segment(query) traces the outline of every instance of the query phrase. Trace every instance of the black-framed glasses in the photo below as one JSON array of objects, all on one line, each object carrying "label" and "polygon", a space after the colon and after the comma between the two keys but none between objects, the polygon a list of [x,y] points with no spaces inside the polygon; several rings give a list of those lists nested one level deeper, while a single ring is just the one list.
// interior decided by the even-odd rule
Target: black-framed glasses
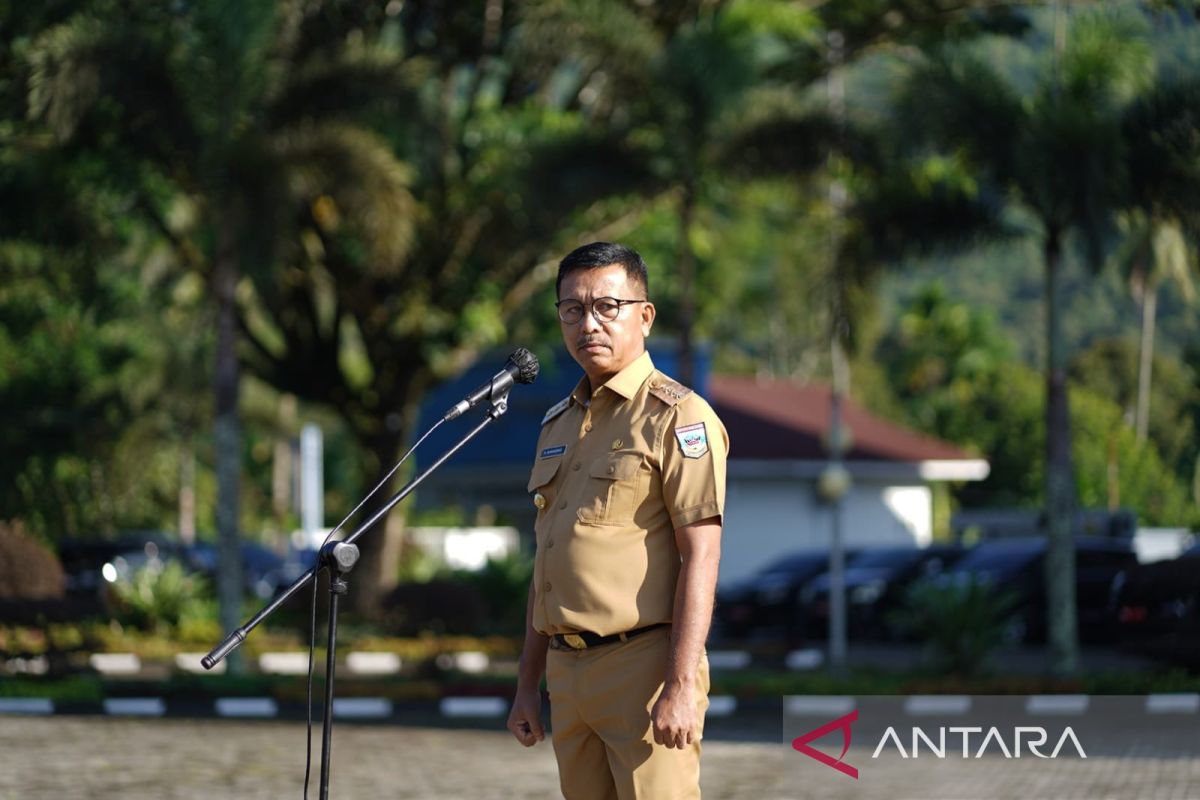
[{"label": "black-framed glasses", "polygon": [[[590,305],[592,314],[598,322],[611,322],[617,319],[623,306],[630,304],[648,302],[644,300],[619,299],[611,297],[602,297],[594,300]],[[586,305],[580,301],[573,299],[559,300],[556,304],[559,319],[566,324],[576,324],[581,321],[585,312]]]}]

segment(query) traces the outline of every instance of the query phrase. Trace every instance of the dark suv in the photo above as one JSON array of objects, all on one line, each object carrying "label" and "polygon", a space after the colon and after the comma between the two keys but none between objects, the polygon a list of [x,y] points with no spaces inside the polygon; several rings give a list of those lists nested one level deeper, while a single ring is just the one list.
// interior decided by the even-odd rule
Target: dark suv
[{"label": "dark suv", "polygon": [[[931,578],[943,572],[963,555],[963,549],[956,545],[932,545],[928,547],[877,547],[865,549],[847,561],[844,576],[848,632],[859,637],[886,638],[892,634],[887,618],[888,612],[901,604],[904,591],[912,582],[924,578]],[[830,574],[826,571],[809,582],[801,593],[800,600],[807,617],[807,627],[811,635],[818,638],[827,634],[829,610]]]},{"label": "dark suv", "polygon": [[[808,549],[790,553],[770,563],[748,578],[720,589],[717,594],[715,613],[719,637],[740,638],[763,632],[779,633],[789,637],[797,637],[803,634],[805,621],[800,599],[800,592],[810,580],[828,569],[830,555],[827,549]],[[847,550],[846,559],[851,558],[856,551]]]},{"label": "dark suv", "polygon": [[1181,664],[1193,669],[1200,668],[1200,543],[1183,552],[1178,558],[1133,566],[1118,576],[1113,587],[1113,610],[1120,638],[1126,645],[1135,645],[1140,652]]},{"label": "dark suv", "polygon": [[[1009,638],[1014,641],[1045,641],[1047,606],[1044,567],[1048,540],[1044,535],[998,539],[981,542],[970,550],[944,574],[944,579],[955,580],[972,576],[991,585],[996,589],[1013,593],[1016,600]],[[1074,540],[1077,618],[1081,637],[1095,641],[1111,638],[1111,602],[1113,582],[1117,575],[1138,564],[1130,539],[1119,538],[1076,536]]]}]

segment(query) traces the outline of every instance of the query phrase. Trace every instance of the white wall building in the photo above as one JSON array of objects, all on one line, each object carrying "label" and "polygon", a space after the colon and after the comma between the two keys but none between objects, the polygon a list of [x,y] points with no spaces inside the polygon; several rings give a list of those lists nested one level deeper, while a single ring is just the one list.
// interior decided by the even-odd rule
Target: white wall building
[{"label": "white wall building", "polygon": [[[829,425],[830,389],[825,385],[713,375],[706,394],[726,426],[731,439],[720,583],[739,581],[788,551],[830,546],[834,508],[818,493],[818,479],[829,461],[825,445]],[[987,461],[972,457],[956,447],[871,416],[848,399],[843,402],[843,421],[850,431],[850,443],[844,464],[853,482],[841,501],[843,542],[847,547],[912,544],[925,547],[932,538],[932,482],[981,480],[989,474]]]}]

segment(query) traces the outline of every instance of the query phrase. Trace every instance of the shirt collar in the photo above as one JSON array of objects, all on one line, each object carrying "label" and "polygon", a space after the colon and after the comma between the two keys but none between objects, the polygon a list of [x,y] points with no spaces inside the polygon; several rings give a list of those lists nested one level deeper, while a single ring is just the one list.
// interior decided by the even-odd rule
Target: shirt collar
[{"label": "shirt collar", "polygon": [[654,366],[647,351],[643,351],[641,355],[609,380],[604,386],[620,395],[627,400],[632,399],[654,370]]},{"label": "shirt collar", "polygon": [[[625,399],[632,399],[641,387],[654,371],[654,366],[648,351],[644,351],[636,359],[602,385]],[[572,393],[572,400],[579,404],[585,405],[589,399],[588,394],[589,383],[586,374],[577,385]]]}]

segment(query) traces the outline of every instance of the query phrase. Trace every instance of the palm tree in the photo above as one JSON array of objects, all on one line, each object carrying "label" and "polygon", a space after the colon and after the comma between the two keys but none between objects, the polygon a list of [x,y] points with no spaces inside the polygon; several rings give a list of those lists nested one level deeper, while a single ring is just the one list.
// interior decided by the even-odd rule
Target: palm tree
[{"label": "palm tree", "polygon": [[[1063,255],[1069,233],[1077,236],[1093,269],[1100,268],[1104,240],[1120,195],[1122,154],[1121,115],[1148,82],[1152,61],[1141,20],[1128,15],[1086,10],[1067,18],[1055,12],[1055,49],[1041,62],[1032,89],[1025,90],[991,64],[978,49],[949,47],[925,61],[911,76],[901,113],[916,126],[914,141],[962,155],[983,186],[991,186],[1034,222],[1045,270],[1046,344],[1046,457],[1045,513],[1049,542],[1046,573],[1049,604],[1049,637],[1053,668],[1062,674],[1075,671],[1078,661],[1072,522],[1074,500],[1062,317],[1069,306],[1062,292]],[[1036,60],[1037,53],[1024,49],[1025,61]]]},{"label": "palm tree", "polygon": [[1193,276],[1200,268],[1200,258],[1197,254],[1196,238],[1200,233],[1200,166],[1200,147],[1194,134],[1200,125],[1200,114],[1194,105],[1200,98],[1200,85],[1194,79],[1178,78],[1160,74],[1155,86],[1127,110],[1122,129],[1126,143],[1126,169],[1129,179],[1126,211],[1122,220],[1124,239],[1116,259],[1125,272],[1141,308],[1138,384],[1135,427],[1139,441],[1147,438],[1157,302],[1160,286],[1173,285],[1187,303],[1195,299]]},{"label": "palm tree", "polygon": [[[248,367],[275,388],[336,409],[380,470],[393,463],[413,429],[422,395],[432,384],[466,369],[481,352],[505,339],[506,327],[553,276],[551,255],[585,237],[613,236],[630,225],[629,204],[600,202],[637,188],[649,177],[640,154],[565,98],[544,88],[564,69],[563,57],[542,64],[521,61],[517,19],[500,4],[488,3],[468,11],[412,4],[370,10],[344,2],[244,4],[212,0],[173,10],[143,8],[121,17],[105,2],[43,33],[33,50],[32,113],[56,132],[65,147],[101,152],[147,222],[174,245],[180,262],[207,277],[217,307],[217,434],[222,540],[230,560],[236,549],[238,341]],[[394,577],[403,518],[393,513],[383,534],[365,538],[354,598],[361,609],[373,610]]]},{"label": "palm tree", "polygon": [[1148,434],[1158,293],[1164,284],[1172,284],[1189,305],[1196,297],[1192,274],[1196,270],[1197,259],[1194,251],[1181,227],[1175,221],[1153,221],[1141,211],[1126,212],[1120,221],[1123,237],[1122,246],[1115,259],[1127,278],[1134,297],[1140,307],[1140,326],[1137,384],[1134,426],[1138,440],[1143,442]]},{"label": "palm tree", "polygon": [[[259,205],[264,171],[274,168],[295,175],[313,151],[294,147],[296,140],[322,140],[324,156],[341,152],[344,160],[362,162],[362,150],[375,157],[388,152],[367,135],[346,133],[336,125],[355,104],[363,105],[412,87],[399,60],[350,50],[306,51],[305,18],[299,3],[200,2],[186,6],[125,5],[100,0],[41,33],[30,46],[29,114],[53,133],[64,152],[83,153],[106,164],[103,172],[88,178],[126,194],[135,213],[173,248],[178,265],[203,276],[211,292],[216,339],[212,386],[215,397],[214,435],[218,491],[217,524],[222,567],[218,586],[223,627],[232,629],[240,616],[239,500],[241,441],[238,408],[239,379],[237,294],[244,273],[267,266],[278,241],[258,235],[276,209]],[[385,169],[371,186],[370,204],[381,212],[402,205],[406,192],[393,161],[374,162]]]}]

